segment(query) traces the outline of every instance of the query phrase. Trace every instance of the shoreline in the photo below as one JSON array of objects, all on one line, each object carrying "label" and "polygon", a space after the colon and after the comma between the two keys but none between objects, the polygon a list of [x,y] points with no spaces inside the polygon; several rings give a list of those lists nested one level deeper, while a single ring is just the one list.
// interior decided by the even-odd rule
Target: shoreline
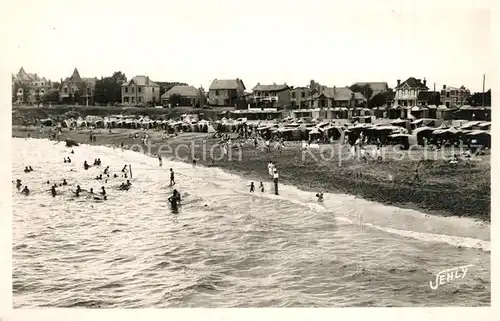
[{"label": "shoreline", "polygon": [[[280,184],[291,185],[303,191],[351,195],[356,198],[404,209],[415,210],[425,214],[460,217],[464,216],[484,222],[490,223],[490,190],[486,193],[488,197],[478,197],[477,193],[485,193],[481,186],[466,186],[465,182],[471,183],[475,177],[455,177],[457,186],[449,186],[454,182],[444,181],[440,184],[429,176],[430,184],[420,185],[408,185],[405,179],[389,183],[380,178],[388,170],[398,176],[398,166],[408,168],[409,161],[403,161],[396,164],[359,164],[347,162],[339,167],[334,161],[325,168],[325,164],[305,163],[297,160],[298,148],[291,146],[281,152],[273,151],[269,153],[261,152],[252,148],[243,147],[242,152],[243,156],[242,160],[222,160],[213,162],[209,159],[204,159],[199,149],[194,152],[199,164],[208,167],[217,167],[228,173],[238,175],[256,183],[272,181],[267,172],[267,161],[272,158],[280,171]],[[88,142],[89,129],[75,131],[64,130],[60,141],[69,138],[81,143],[111,147],[115,144],[118,149],[121,142],[126,146],[141,144],[139,140],[127,136],[140,131],[130,130],[114,129],[112,135],[103,130],[97,134],[97,142]],[[147,131],[150,138],[150,156],[154,158],[160,144],[168,144],[174,149],[182,145],[190,144],[193,139],[205,139],[209,149],[218,142],[209,134],[199,133],[184,133],[177,137],[165,141],[161,140],[162,132]],[[26,138],[28,133],[34,138],[48,138],[47,132],[42,136],[36,127],[12,126],[12,137]],[[186,148],[179,148],[178,154],[182,159],[176,158],[171,155],[164,155],[163,158],[176,161],[190,162],[191,151]],[[383,173],[377,173],[375,177],[366,175],[374,167]],[[481,168],[479,174],[489,173],[489,163],[487,168]],[[463,174],[472,176],[473,171],[469,170],[452,176]],[[361,179],[356,177],[359,171],[364,172]]]}]

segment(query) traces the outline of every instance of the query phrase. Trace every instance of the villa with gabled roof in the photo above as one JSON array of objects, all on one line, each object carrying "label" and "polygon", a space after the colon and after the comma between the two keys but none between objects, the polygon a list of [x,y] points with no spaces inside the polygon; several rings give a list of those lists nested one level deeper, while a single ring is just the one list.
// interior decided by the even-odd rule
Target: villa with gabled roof
[{"label": "villa with gabled roof", "polygon": [[126,106],[142,106],[155,105],[160,103],[160,85],[153,81],[147,76],[142,75],[138,75],[121,85],[122,104]]},{"label": "villa with gabled roof", "polygon": [[51,82],[44,77],[40,77],[37,73],[27,73],[22,66],[18,73],[12,76],[12,87],[13,91],[16,91],[14,95],[15,99],[14,103],[21,104],[32,104],[41,102],[41,97],[49,90],[51,86]]},{"label": "villa with gabled roof", "polygon": [[82,78],[78,71],[76,67],[71,76],[63,80],[61,78],[61,84],[59,90],[59,94],[60,100],[66,103],[93,104],[94,100],[95,86],[97,81],[97,77],[89,78]]}]

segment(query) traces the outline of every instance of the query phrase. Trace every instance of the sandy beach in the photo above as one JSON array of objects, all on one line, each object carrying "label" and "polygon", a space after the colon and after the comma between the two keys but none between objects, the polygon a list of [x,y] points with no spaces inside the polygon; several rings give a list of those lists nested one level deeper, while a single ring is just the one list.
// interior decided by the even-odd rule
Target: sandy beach
[{"label": "sandy beach", "polygon": [[[241,175],[250,181],[258,182],[271,180],[267,172],[268,161],[274,161],[280,173],[280,183],[293,185],[302,190],[350,194],[365,199],[399,207],[415,209],[425,213],[448,216],[465,216],[490,222],[490,164],[489,155],[475,157],[472,161],[450,164],[445,152],[437,156],[438,160],[423,160],[423,152],[419,150],[397,151],[389,150],[385,152],[383,161],[366,162],[346,157],[347,150],[341,149],[343,154],[330,155],[321,157],[320,150],[311,150],[305,153],[298,142],[286,142],[284,149],[271,148],[270,152],[257,149],[250,144],[244,144],[240,151],[233,149],[231,160],[222,155],[222,149],[217,146],[218,140],[213,138],[211,134],[197,133],[183,133],[176,137],[165,139],[163,132],[148,130],[149,146],[141,151],[156,155],[161,145],[163,159],[172,158],[192,162],[193,155],[201,165],[211,167],[215,166]],[[139,138],[130,138],[130,133],[141,133],[141,130],[121,129],[113,129],[111,133],[103,129],[93,130],[97,137],[95,142],[88,142],[90,129],[80,129],[74,132],[64,128],[60,140],[71,139],[84,143],[118,147],[123,143],[124,147],[140,151],[141,142]],[[13,126],[13,137],[49,138],[46,130],[42,135],[37,127]],[[419,180],[415,181],[415,171],[418,167]],[[343,148],[338,145],[333,145],[328,148]]]}]

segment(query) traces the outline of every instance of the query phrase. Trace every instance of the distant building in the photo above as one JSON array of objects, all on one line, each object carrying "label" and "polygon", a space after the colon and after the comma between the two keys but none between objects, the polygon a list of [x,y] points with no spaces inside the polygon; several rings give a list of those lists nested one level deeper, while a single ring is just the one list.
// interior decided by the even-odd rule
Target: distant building
[{"label": "distant building", "polygon": [[[192,86],[176,85],[162,95],[161,98],[162,105],[175,104],[181,106],[187,106],[198,107],[202,105],[203,101],[204,93],[202,89],[198,89]],[[175,96],[177,96],[175,102],[170,99]]]},{"label": "distant building", "polygon": [[253,97],[257,108],[272,108],[283,109],[290,105],[291,93],[291,89],[286,83],[282,85],[273,84],[271,85],[262,85],[259,82],[253,89]]},{"label": "distant building", "polygon": [[156,83],[154,81],[150,80],[148,76],[139,75],[122,84],[121,88],[122,104],[126,106],[142,106],[155,105],[160,102],[160,86]]},{"label": "distant building", "polygon": [[428,91],[429,89],[426,85],[426,80],[417,79],[412,76],[402,83],[398,78],[397,82],[397,86],[395,88],[395,95],[394,100],[396,106],[409,107],[418,106],[418,101],[419,93],[423,91]]},{"label": "distant building", "polygon": [[380,93],[384,93],[388,91],[389,91],[388,83],[386,82],[358,82],[353,85],[353,86],[356,85],[362,87],[366,85],[371,86],[369,87],[373,90],[372,91],[371,97],[365,97],[369,99],[376,95]]},{"label": "distant building", "polygon": [[51,82],[35,73],[27,73],[22,66],[18,73],[12,77],[12,90],[17,92],[13,93],[15,99],[14,103],[21,104],[31,104],[40,103],[42,97],[51,87]]},{"label": "distant building", "polygon": [[224,80],[214,79],[212,83],[209,88],[208,99],[208,104],[215,106],[235,106],[239,108],[246,108],[245,97],[245,93],[246,87],[241,79],[237,78],[238,79],[234,79]]},{"label": "distant building", "polygon": [[311,107],[316,108],[323,108],[342,107],[353,108],[358,106],[362,106],[366,101],[366,98],[360,93],[351,91],[348,87],[337,87],[322,87],[320,93],[314,94],[312,98],[312,103]]},{"label": "distant building", "polygon": [[308,108],[311,94],[311,91],[309,87],[296,87],[291,90],[291,108],[295,109],[297,108],[301,109],[302,108]]},{"label": "distant building", "polygon": [[97,81],[97,77],[89,78],[82,78],[78,72],[77,68],[75,68],[71,77],[67,77],[65,80],[61,80],[61,84],[59,90],[59,96],[61,101],[65,103],[76,104],[94,104],[95,86]]},{"label": "distant building", "polygon": [[441,102],[448,107],[459,106],[465,105],[467,100],[471,95],[470,90],[464,87],[463,85],[459,88],[443,85],[443,89],[441,91]]}]

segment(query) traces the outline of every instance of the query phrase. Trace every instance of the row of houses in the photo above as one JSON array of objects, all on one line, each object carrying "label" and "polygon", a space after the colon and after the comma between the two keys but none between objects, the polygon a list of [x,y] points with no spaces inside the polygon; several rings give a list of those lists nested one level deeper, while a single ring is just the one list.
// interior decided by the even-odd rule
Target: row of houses
[{"label": "row of houses", "polygon": [[[302,109],[307,108],[366,107],[368,101],[377,95],[382,95],[386,107],[400,106],[408,108],[436,103],[449,107],[462,106],[470,96],[470,91],[463,86],[457,88],[444,85],[440,91],[430,90],[425,79],[410,77],[402,82],[398,78],[396,87],[392,90],[386,82],[358,82],[349,87],[326,86],[316,85],[292,87],[286,84],[256,84],[249,93],[242,79],[214,79],[207,92],[202,88],[186,85],[178,85],[170,88],[161,94],[161,86],[147,76],[139,75],[132,78],[121,85],[121,103],[125,106],[145,106],[150,105],[177,106],[201,106],[205,105],[235,107],[239,109],[257,108],[264,109]],[[59,101],[67,103],[76,102],[94,104],[95,88],[97,77],[89,78],[81,77],[76,67],[71,76],[61,80],[57,86],[53,86],[52,82],[36,74],[28,74],[22,67],[17,75],[13,76],[13,91],[15,87],[16,103],[23,104],[38,103],[43,95],[51,91],[58,91]],[[355,86],[359,88],[370,87],[371,93],[352,90]],[[434,102],[433,98],[439,95],[439,102]]]}]

